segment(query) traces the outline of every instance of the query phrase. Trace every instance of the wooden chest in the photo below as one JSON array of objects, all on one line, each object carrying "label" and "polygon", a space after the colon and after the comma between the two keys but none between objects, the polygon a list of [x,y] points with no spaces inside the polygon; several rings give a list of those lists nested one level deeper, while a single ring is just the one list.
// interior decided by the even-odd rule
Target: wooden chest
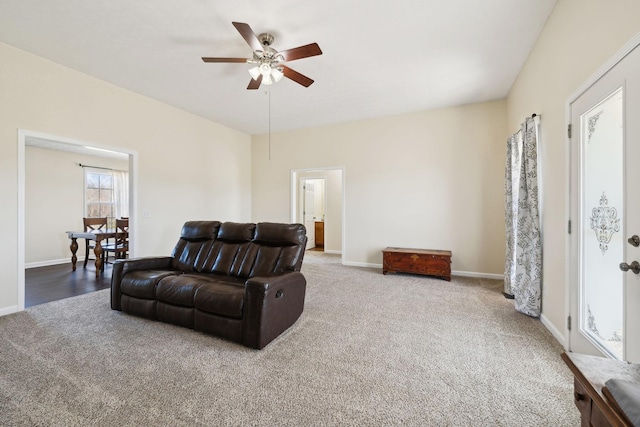
[{"label": "wooden chest", "polygon": [[436,276],[451,281],[451,251],[443,250],[431,250],[388,247],[383,250],[383,274],[390,272],[409,273]]},{"label": "wooden chest", "polygon": [[640,377],[640,365],[606,358],[570,352],[565,352],[560,355],[574,375],[574,402],[581,414],[581,426],[629,426],[633,425],[606,386],[606,382],[612,378],[620,379],[638,384]]}]

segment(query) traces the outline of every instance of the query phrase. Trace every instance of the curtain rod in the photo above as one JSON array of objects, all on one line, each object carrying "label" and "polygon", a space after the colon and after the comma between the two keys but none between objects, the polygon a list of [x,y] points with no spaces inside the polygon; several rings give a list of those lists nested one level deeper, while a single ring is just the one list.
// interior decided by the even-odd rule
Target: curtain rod
[{"label": "curtain rod", "polygon": [[[534,112],[531,116],[532,120],[533,119],[536,117],[541,117],[541,116],[535,113]],[[519,129],[514,135],[519,133],[522,132],[522,129]]]},{"label": "curtain rod", "polygon": [[79,166],[83,168],[90,168],[106,170],[120,172],[128,172],[125,170],[116,169],[103,167],[94,166],[78,163],[78,167]]},{"label": "curtain rod", "polygon": [[79,166],[83,168],[89,167],[90,168],[99,169],[108,170],[112,170],[114,169],[104,167],[100,167],[87,165],[79,163],[78,164]]}]

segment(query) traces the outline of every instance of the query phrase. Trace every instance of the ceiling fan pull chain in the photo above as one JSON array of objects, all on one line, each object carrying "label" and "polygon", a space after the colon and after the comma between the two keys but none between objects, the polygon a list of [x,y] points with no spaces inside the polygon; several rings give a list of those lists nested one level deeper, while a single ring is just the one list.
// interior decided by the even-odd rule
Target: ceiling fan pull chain
[{"label": "ceiling fan pull chain", "polygon": [[269,143],[268,152],[268,160],[271,160],[271,105],[270,86],[268,89],[268,145]]}]

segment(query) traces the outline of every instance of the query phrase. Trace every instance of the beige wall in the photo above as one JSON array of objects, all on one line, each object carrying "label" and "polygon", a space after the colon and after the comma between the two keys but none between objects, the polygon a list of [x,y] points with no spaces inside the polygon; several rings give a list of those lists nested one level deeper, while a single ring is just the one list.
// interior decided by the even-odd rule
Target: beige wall
[{"label": "beige wall", "polygon": [[381,250],[388,246],[399,246],[453,250],[453,270],[490,274],[502,274],[504,267],[504,207],[503,188],[506,129],[506,101],[490,102],[296,131],[276,133],[271,136],[271,155],[269,160],[267,135],[253,136],[252,141],[252,214],[253,220],[286,221],[290,220],[291,186],[291,170],[344,166],[345,200],[345,244],[342,249],[346,263],[358,265],[379,265],[382,261]]},{"label": "beige wall", "polygon": [[564,337],[566,320],[567,264],[568,174],[568,167],[565,110],[567,99],[594,73],[635,35],[640,31],[640,3],[636,0],[559,0],[543,31],[511,90],[507,100],[508,125],[510,130],[515,131],[524,118],[534,112],[542,115],[541,124],[541,153],[543,196],[544,265],[543,286],[543,318],[560,337]]},{"label": "beige wall", "polygon": [[[25,148],[25,262],[27,266],[47,264],[69,260],[71,256],[69,248],[70,242],[64,230],[83,230],[84,202],[84,169],[78,166],[79,163],[94,166],[124,170],[128,170],[128,161],[80,154],[31,146]],[[78,251],[78,257],[84,257],[84,249]]]},{"label": "beige wall", "polygon": [[17,306],[18,260],[18,194],[17,130],[21,129],[117,149],[134,151],[138,154],[137,210],[150,212],[149,218],[138,218],[138,255],[168,254],[175,243],[182,223],[191,219],[250,220],[251,166],[251,149],[249,136],[177,109],[0,43],[0,180],[0,235],[4,236],[0,243],[0,313],[7,313]]},{"label": "beige wall", "polygon": [[640,3],[636,0],[560,0],[506,100],[275,134],[271,138],[271,160],[267,159],[267,135],[247,136],[12,48],[0,43],[0,181],[0,234],[0,310],[16,305],[17,187],[16,133],[19,128],[138,151],[140,175],[138,209],[150,211],[152,217],[140,220],[140,254],[164,254],[173,243],[180,224],[187,219],[202,218],[289,222],[291,170],[345,166],[345,257],[348,262],[373,265],[381,263],[380,250],[389,245],[452,249],[454,270],[502,274],[504,253],[503,208],[504,142],[508,134],[516,130],[524,118],[534,112],[541,115],[541,152],[543,191],[544,268],[543,317],[554,330],[563,335],[566,316],[566,269],[567,173],[565,105],[568,97],[593,73],[640,30]]}]

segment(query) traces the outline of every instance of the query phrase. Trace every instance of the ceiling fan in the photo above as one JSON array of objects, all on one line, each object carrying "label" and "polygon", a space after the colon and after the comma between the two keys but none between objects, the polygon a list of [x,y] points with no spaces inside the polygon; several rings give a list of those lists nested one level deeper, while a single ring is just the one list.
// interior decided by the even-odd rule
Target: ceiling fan
[{"label": "ceiling fan", "polygon": [[323,54],[317,43],[313,43],[279,52],[271,47],[275,37],[268,33],[262,33],[257,37],[249,25],[245,23],[233,22],[234,26],[253,50],[253,58],[234,58],[202,57],[203,62],[220,63],[246,63],[257,64],[248,71],[252,77],[247,89],[258,89],[261,84],[269,85],[280,80],[284,76],[306,87],[310,86],[315,81],[308,77],[286,66],[282,63]]}]

